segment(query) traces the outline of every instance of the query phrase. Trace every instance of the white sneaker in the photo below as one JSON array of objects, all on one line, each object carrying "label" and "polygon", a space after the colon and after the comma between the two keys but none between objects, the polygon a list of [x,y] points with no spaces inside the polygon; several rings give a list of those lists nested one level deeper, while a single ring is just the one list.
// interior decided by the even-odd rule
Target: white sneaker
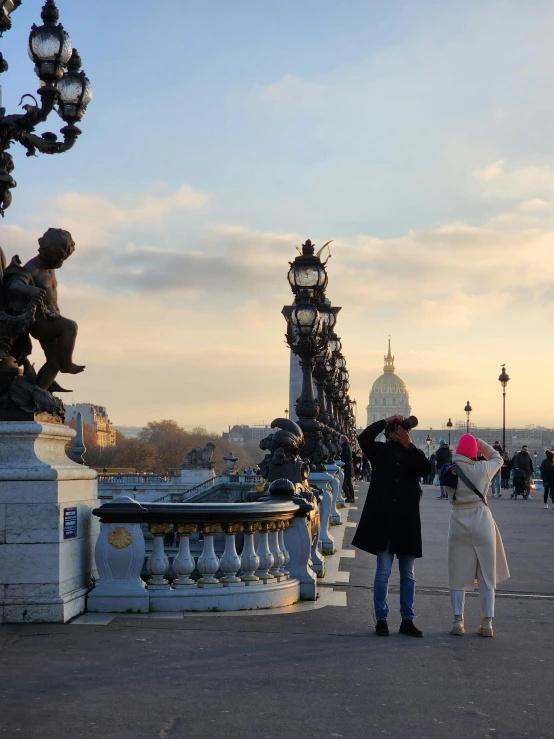
[{"label": "white sneaker", "polygon": [[482,636],[487,637],[493,637],[494,633],[492,623],[492,617],[483,617],[481,623],[481,624],[478,628],[477,633]]},{"label": "white sneaker", "polygon": [[546,509],[548,509],[548,505],[546,504],[544,504],[543,508]]},{"label": "white sneaker", "polygon": [[454,635],[464,635],[465,633],[463,614],[455,616],[453,625],[451,633]]},{"label": "white sneaker", "polygon": [[527,498],[529,500],[533,500],[532,496],[530,495],[528,495]]}]

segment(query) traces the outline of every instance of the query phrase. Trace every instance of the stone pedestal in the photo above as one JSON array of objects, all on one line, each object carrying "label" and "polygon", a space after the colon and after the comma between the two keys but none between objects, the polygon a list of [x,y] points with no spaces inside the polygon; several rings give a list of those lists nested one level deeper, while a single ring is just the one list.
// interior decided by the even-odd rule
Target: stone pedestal
[{"label": "stone pedestal", "polygon": [[0,422],[0,623],[45,622],[64,622],[85,611],[85,601],[89,586],[98,576],[94,561],[94,548],[99,529],[99,521],[90,513],[97,505],[96,472],[85,466],[72,462],[65,453],[65,447],[75,435],[75,431],[64,425],[26,421]]},{"label": "stone pedestal", "polygon": [[215,470],[213,466],[210,465],[205,467],[189,467],[183,466],[181,469],[181,486],[185,491],[209,480],[215,477]]}]

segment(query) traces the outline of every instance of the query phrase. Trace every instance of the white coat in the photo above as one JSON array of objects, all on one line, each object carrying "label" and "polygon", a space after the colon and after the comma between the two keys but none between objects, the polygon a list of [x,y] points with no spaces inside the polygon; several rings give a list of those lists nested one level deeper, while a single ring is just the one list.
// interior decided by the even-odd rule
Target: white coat
[{"label": "white coat", "polygon": [[[452,506],[451,511],[448,540],[448,555],[449,589],[471,591],[476,580],[477,567],[479,563],[488,589],[494,589],[498,583],[510,577],[501,536],[488,506],[459,478],[457,489],[446,488]],[[478,450],[487,460],[477,462],[463,455],[453,454],[453,460],[486,499],[491,480],[503,463],[501,455],[482,440],[478,440]]]}]

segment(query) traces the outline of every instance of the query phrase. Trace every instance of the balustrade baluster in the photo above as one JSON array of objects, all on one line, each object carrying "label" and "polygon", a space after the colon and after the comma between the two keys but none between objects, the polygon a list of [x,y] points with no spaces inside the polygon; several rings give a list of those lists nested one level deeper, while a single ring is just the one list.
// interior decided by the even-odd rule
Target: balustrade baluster
[{"label": "balustrade baluster", "polygon": [[148,528],[154,537],[152,553],[148,561],[149,570],[151,574],[150,578],[147,582],[151,589],[170,589],[169,583],[165,576],[169,568],[169,560],[164,551],[164,537],[169,531],[170,526],[169,523],[151,523]]},{"label": "balustrade baluster", "polygon": [[194,524],[180,524],[174,525],[174,529],[180,535],[179,549],[178,553],[173,562],[173,570],[177,576],[177,579],[173,581],[172,585],[176,588],[189,588],[192,586],[196,587],[196,582],[189,577],[194,570],[196,566],[194,558],[190,552],[190,534],[198,532],[198,526]]},{"label": "balustrade baluster", "polygon": [[269,569],[274,578],[281,578],[283,575],[281,568],[284,562],[284,557],[279,545],[278,522],[271,522],[269,525],[268,541],[269,547],[274,559],[273,567]]},{"label": "balustrade baluster", "polygon": [[202,577],[198,580],[198,584],[202,586],[207,585],[221,585],[220,581],[215,577],[215,573],[219,570],[219,559],[215,553],[214,544],[214,534],[222,531],[221,524],[202,524],[200,527],[203,533],[204,543],[202,553],[197,562],[197,568]]},{"label": "balustrade baluster", "polygon": [[288,565],[290,561],[290,554],[286,546],[285,541],[284,530],[289,527],[290,523],[288,520],[280,522],[279,531],[279,539],[280,549],[283,554],[284,559],[282,567],[282,571],[285,576],[289,577]]},{"label": "balustrade baluster", "polygon": [[225,547],[224,552],[220,560],[220,568],[224,575],[219,582],[226,584],[241,583],[241,578],[236,575],[241,566],[241,560],[236,550],[236,541],[235,537],[236,533],[242,531],[242,525],[239,523],[230,523],[221,525],[225,534]]},{"label": "balustrade baluster", "polygon": [[259,566],[260,562],[255,550],[254,543],[254,533],[259,530],[260,526],[257,522],[252,523],[243,523],[244,539],[243,548],[241,556],[241,569],[242,571],[241,580],[247,583],[252,582],[259,581],[259,577],[255,573]]},{"label": "balustrade baluster", "polygon": [[260,522],[260,529],[258,547],[256,552],[259,558],[259,568],[256,573],[260,579],[272,579],[273,575],[268,571],[273,567],[274,559],[269,547],[268,540],[269,526],[271,525],[267,522]]}]

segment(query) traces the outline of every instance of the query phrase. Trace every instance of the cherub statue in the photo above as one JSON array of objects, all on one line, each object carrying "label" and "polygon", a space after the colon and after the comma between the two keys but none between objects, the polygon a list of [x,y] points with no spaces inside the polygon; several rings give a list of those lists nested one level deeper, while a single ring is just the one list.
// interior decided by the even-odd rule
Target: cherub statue
[{"label": "cherub statue", "polygon": [[44,352],[46,361],[36,376],[36,385],[45,390],[63,390],[55,381],[58,373],[78,374],[86,368],[73,362],[73,354],[78,328],[75,322],[61,315],[58,305],[56,270],[62,267],[64,262],[74,251],[75,245],[70,232],[57,228],[49,228],[39,240],[38,255],[23,265],[16,254],[3,274],[2,302],[5,310],[12,315],[23,315],[34,309],[34,317],[27,330],[15,338],[11,352],[19,365],[23,365],[25,371],[30,372],[28,357],[32,349],[30,336],[38,340]]}]

